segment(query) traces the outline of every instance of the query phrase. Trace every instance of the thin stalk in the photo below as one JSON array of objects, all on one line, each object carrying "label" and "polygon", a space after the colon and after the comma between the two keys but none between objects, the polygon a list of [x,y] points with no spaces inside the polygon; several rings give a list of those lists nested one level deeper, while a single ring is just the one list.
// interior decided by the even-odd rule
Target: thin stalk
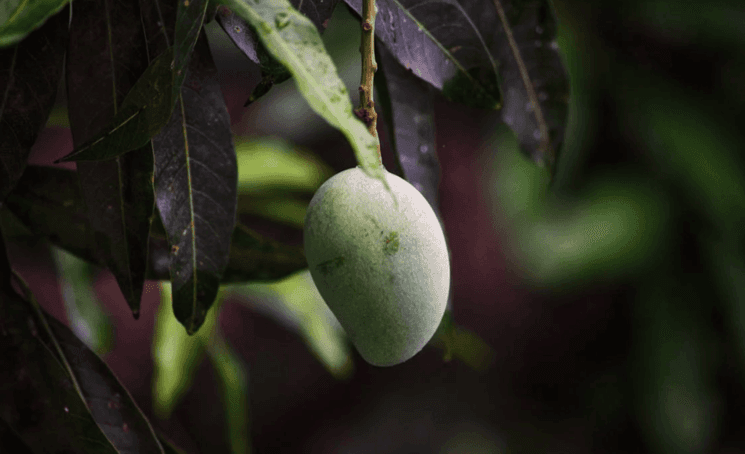
[{"label": "thin stalk", "polygon": [[376,140],[379,160],[382,166],[382,160],[380,144],[377,134],[377,115],[373,98],[373,88],[374,74],[377,70],[377,64],[375,58],[374,44],[375,36],[375,20],[378,10],[374,0],[363,0],[362,23],[361,21],[362,35],[360,50],[362,57],[361,80],[359,89],[360,99],[360,105],[354,112],[366,125],[370,133]]}]

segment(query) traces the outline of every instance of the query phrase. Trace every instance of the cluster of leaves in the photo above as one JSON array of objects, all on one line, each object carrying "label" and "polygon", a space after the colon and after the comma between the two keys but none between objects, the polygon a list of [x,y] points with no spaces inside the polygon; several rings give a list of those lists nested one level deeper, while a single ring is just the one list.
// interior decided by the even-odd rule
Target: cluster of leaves
[{"label": "cluster of leaves", "polygon": [[[350,98],[320,38],[338,1],[236,0],[203,0],[118,2],[110,0],[76,0],[73,7],[59,0],[36,3],[33,8],[23,1],[8,1],[0,11],[0,198],[4,228],[15,222],[61,249],[110,270],[134,316],[138,316],[145,279],[170,280],[173,312],[188,334],[195,334],[206,320],[222,283],[276,280],[308,267],[301,249],[265,238],[237,221],[238,164],[230,130],[230,122],[203,26],[215,19],[240,50],[261,68],[263,79],[248,101],[259,99],[274,84],[291,77],[312,109],[346,136],[360,165],[373,176],[382,177],[376,141],[353,113]],[[476,0],[421,5],[413,1],[378,1],[377,60],[382,64],[376,82],[401,173],[424,194],[436,211],[439,166],[436,157],[433,98],[437,90],[452,100],[472,106],[501,109],[503,121],[515,132],[523,152],[552,172],[566,123],[568,81],[557,51],[555,15],[547,0],[484,3]],[[44,314],[19,276],[11,286],[12,272],[1,241],[0,285],[1,354],[25,367],[3,367],[4,374],[25,373],[3,378],[24,388],[36,398],[20,403],[7,388],[0,402],[0,433],[35,452],[51,441],[33,435],[48,427],[63,427],[66,414],[75,413],[77,430],[63,440],[75,452],[122,450],[164,452],[161,444],[138,409],[104,364],[63,326]],[[76,161],[76,170],[28,165],[29,151],[47,121],[61,79],[65,86],[74,151],[56,162]],[[450,347],[469,341],[452,328],[439,342]],[[359,16],[363,0],[345,0],[346,5]],[[60,382],[66,393],[53,393]]]}]

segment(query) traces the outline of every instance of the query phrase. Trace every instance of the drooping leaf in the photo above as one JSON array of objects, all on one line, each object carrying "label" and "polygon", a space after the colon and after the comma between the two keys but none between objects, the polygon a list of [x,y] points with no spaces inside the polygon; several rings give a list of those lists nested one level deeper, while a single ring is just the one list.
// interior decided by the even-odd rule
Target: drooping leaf
[{"label": "drooping leaf", "polygon": [[258,39],[255,32],[248,23],[225,6],[221,4],[218,14],[218,21],[225,32],[239,49],[250,59],[260,65],[262,79],[254,89],[251,95],[244,105],[246,107],[266,94],[274,84],[284,82],[292,76],[283,65],[274,59]]},{"label": "drooping leaf", "polygon": [[201,325],[215,297],[219,284],[228,262],[230,249],[230,236],[235,224],[237,189],[237,166],[230,129],[230,122],[217,78],[217,72],[210,54],[205,35],[199,40],[192,56],[187,78],[182,89],[181,97],[168,124],[153,140],[155,153],[155,176],[156,200],[171,250],[170,267],[174,298],[174,312],[189,334],[193,334]]},{"label": "drooping leaf", "polygon": [[[148,66],[145,50],[145,42],[137,7],[129,2],[118,2],[111,0],[80,0],[75,3],[75,12],[71,28],[67,65],[68,112],[74,144],[79,145],[106,129],[119,110],[125,96]],[[146,145],[127,154],[103,161],[78,163],[77,169],[96,248],[100,255],[98,261],[106,264],[113,274],[126,301],[137,319],[144,284],[147,261],[148,235],[154,202],[152,187],[152,149]]]},{"label": "drooping leaf", "polygon": [[0,49],[0,204],[5,199],[23,173],[30,150],[48,117],[54,101],[62,72],[67,34],[68,9],[66,8],[47,22],[44,26],[30,34],[24,41],[14,46]]},{"label": "drooping leaf", "polygon": [[[92,237],[75,172],[67,169],[30,165],[0,212],[4,216],[16,216],[20,222],[37,235],[47,237],[51,243],[70,252],[83,259],[101,266],[105,266],[98,261],[94,246],[87,241]],[[232,232],[230,256],[222,281],[226,283],[273,280],[280,279],[308,267],[302,247],[290,246],[263,236],[241,224],[237,224]],[[165,231],[159,216],[154,216],[149,247],[148,279],[169,280],[170,248],[166,239]],[[19,240],[19,236],[12,236],[8,240]]]},{"label": "drooping leaf", "polygon": [[[455,101],[475,107],[502,109],[502,119],[516,134],[522,150],[536,162],[553,170],[557,153],[562,143],[566,125],[569,88],[568,78],[558,53],[556,16],[549,0],[531,0],[518,2],[467,0],[446,0],[424,3],[413,0],[379,0],[375,34],[399,63]],[[360,16],[362,9],[362,0],[344,0]]]},{"label": "drooping leaf", "polygon": [[[289,71],[264,49],[255,32],[248,23],[225,6],[221,6],[218,10],[217,19],[224,31],[241,51],[253,62],[260,64],[262,75],[262,80],[257,86],[244,106],[247,106],[267,93],[274,84],[283,82],[291,77]],[[320,1],[291,0],[291,4],[302,14],[306,15],[313,23],[321,34],[324,32],[338,0]]]},{"label": "drooping leaf", "polygon": [[382,181],[389,190],[378,155],[378,142],[367,130],[364,124],[354,116],[350,99],[346,87],[337,74],[336,67],[326,51],[317,29],[308,18],[299,13],[285,0],[268,0],[250,5],[242,0],[219,0],[253,26],[266,49],[291,72],[300,92],[314,111],[343,133],[353,148],[358,162],[363,170],[369,175]]},{"label": "drooping leaf", "polygon": [[13,385],[0,387],[0,415],[12,430],[35,452],[65,452],[110,453],[124,452],[163,453],[162,449],[150,425],[128,393],[101,359],[92,352],[63,325],[38,306],[28,287],[21,279],[17,279],[24,293],[23,298],[14,292],[4,292],[0,298],[0,332],[4,339],[0,346],[0,383]]},{"label": "drooping leaf", "polygon": [[[5,0],[0,8],[0,48],[13,45],[21,41],[35,29],[40,27],[46,21],[59,12],[67,4],[68,0],[56,0],[34,1],[30,2],[26,0]],[[67,16],[67,9],[66,11],[64,15]]]},{"label": "drooping leaf", "polygon": [[[106,127],[83,143],[77,144],[74,151],[55,162],[78,161],[94,161],[110,159],[147,145],[149,141],[169,120],[185,77],[190,56],[204,21],[208,0],[186,0],[177,4],[175,24],[165,23],[164,18],[171,19],[165,13],[156,18],[156,13],[169,9],[164,2],[146,2],[141,4],[143,20],[138,15],[138,26],[144,26],[148,40],[155,38],[159,34],[163,35],[157,43],[148,41],[140,51],[141,58],[150,58],[149,66],[141,76],[123,101],[114,118],[109,120]],[[175,31],[171,34],[171,26],[175,27]],[[129,2],[130,7],[134,9],[134,4]]]}]

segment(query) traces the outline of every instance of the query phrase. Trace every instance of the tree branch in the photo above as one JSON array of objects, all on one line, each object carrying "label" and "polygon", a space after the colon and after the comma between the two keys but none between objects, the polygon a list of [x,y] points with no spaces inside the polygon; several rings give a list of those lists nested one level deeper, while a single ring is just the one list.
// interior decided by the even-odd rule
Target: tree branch
[{"label": "tree branch", "polygon": [[[373,99],[373,86],[374,74],[377,70],[377,64],[375,58],[374,48],[375,32],[375,20],[378,10],[374,0],[363,0],[362,23],[361,21],[362,35],[360,50],[362,57],[361,82],[359,87],[360,101],[359,107],[353,111],[367,126],[372,136],[378,139],[377,132],[377,116]],[[382,165],[382,158],[379,140],[376,139],[379,159]]]}]

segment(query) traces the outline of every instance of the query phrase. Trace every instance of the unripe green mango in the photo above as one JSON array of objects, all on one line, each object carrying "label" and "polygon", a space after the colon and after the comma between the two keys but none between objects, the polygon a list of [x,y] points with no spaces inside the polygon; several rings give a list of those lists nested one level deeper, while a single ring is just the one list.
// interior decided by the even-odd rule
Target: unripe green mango
[{"label": "unripe green mango", "polygon": [[450,264],[444,235],[434,211],[420,192],[404,179],[384,171],[386,179],[396,197],[398,206],[380,181],[367,175],[359,166],[341,172],[329,179],[317,190],[308,207],[304,228],[304,248],[311,275],[319,292],[361,355],[368,363],[378,366],[390,366],[404,362],[421,350],[434,334],[445,311],[450,286]]}]

